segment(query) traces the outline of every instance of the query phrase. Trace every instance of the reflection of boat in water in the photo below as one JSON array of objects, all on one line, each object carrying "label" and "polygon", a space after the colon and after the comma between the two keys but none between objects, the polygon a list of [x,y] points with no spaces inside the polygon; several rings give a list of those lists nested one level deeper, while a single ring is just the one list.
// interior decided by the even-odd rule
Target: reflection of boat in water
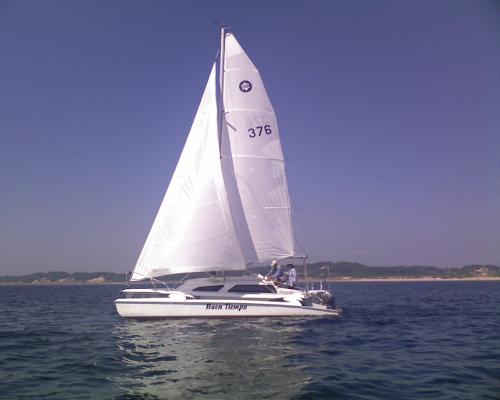
[{"label": "reflection of boat in water", "polygon": [[304,329],[302,322],[292,319],[279,323],[272,319],[244,320],[229,323],[225,320],[207,320],[205,324],[186,319],[163,321],[128,321],[116,327],[117,342],[124,354],[122,360],[126,367],[126,373],[117,382],[122,390],[126,390],[131,396],[144,396],[138,398],[149,398],[168,399],[181,398],[185,399],[202,397],[207,398],[293,398],[300,394],[301,389],[309,383],[310,379],[305,371],[306,365],[300,365],[300,356],[303,351],[297,344],[295,339]]},{"label": "reflection of boat in water", "polygon": [[293,233],[290,202],[282,152],[275,114],[264,87],[259,72],[234,37],[223,28],[221,48],[220,101],[217,105],[215,70],[214,65],[191,130],[164,199],[131,277],[132,282],[173,274],[205,272],[211,276],[204,279],[188,280],[174,289],[126,289],[122,291],[126,297],[115,301],[120,316],[135,318],[182,317],[233,317],[335,315],[340,313],[328,291],[313,291],[280,287],[253,274],[242,278],[227,278],[223,271],[247,271],[252,265],[267,263],[274,259],[307,258],[297,253]]}]

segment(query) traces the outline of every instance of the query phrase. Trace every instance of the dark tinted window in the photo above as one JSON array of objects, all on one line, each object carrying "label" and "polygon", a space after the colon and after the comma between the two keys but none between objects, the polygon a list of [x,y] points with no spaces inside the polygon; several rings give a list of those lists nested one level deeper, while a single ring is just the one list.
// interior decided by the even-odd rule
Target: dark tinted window
[{"label": "dark tinted window", "polygon": [[235,285],[235,286],[231,288],[228,292],[233,292],[254,293],[276,293],[276,289],[271,285]]},{"label": "dark tinted window", "polygon": [[193,289],[193,291],[201,291],[212,292],[216,292],[220,290],[225,285],[214,285],[212,286],[204,286]]}]

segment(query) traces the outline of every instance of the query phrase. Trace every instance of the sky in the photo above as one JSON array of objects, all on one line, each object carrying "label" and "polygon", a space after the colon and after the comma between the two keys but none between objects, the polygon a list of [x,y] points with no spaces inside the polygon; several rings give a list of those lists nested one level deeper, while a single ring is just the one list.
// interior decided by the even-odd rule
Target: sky
[{"label": "sky", "polygon": [[34,272],[125,272],[134,267],[176,165],[194,117],[220,43],[220,24],[228,26],[259,70],[276,113],[284,152],[298,240],[312,261],[350,261],[372,266],[422,265],[448,268],[474,264],[500,264],[500,3],[492,1],[202,1],[5,1],[0,2],[0,275],[22,275]]}]

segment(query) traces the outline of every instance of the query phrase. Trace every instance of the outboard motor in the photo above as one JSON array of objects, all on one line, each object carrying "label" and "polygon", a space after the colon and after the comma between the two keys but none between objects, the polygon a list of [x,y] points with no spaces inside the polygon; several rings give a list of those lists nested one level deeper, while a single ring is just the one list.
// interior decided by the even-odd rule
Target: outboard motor
[{"label": "outboard motor", "polygon": [[328,291],[325,291],[319,296],[322,302],[327,305],[328,308],[333,309],[337,309],[337,307],[335,303],[335,299],[333,294],[332,293]]}]

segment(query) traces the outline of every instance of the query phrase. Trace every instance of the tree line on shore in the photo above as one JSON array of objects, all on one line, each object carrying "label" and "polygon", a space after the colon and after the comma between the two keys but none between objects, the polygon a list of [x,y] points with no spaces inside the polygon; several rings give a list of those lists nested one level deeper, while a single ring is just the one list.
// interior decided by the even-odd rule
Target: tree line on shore
[{"label": "tree line on shore", "polygon": [[[297,263],[296,268],[299,278],[305,278],[306,272],[309,279],[321,280],[356,279],[422,278],[426,277],[448,279],[459,279],[475,277],[500,277],[500,267],[492,265],[469,265],[458,268],[441,269],[436,267],[416,266],[376,267],[350,262],[319,262],[305,265]],[[126,275],[108,272],[95,272],[89,273],[83,272],[71,273],[59,272],[36,273],[20,276],[0,276],[0,284],[43,284],[58,283],[62,284],[81,283],[126,283]],[[251,269],[255,272],[264,275],[268,272],[269,266]],[[168,276],[169,281],[181,280],[185,275]],[[195,276],[205,276],[205,274],[191,274]]]},{"label": "tree line on shore", "polygon": [[[331,279],[339,279],[347,277],[356,279],[379,278],[420,278],[424,277],[439,278],[451,278],[490,277],[500,277],[500,267],[492,265],[467,265],[460,268],[448,268],[444,269],[431,266],[397,266],[393,267],[375,266],[367,266],[358,263],[344,262],[320,262],[307,265],[307,272],[309,277],[324,279],[329,277]],[[298,274],[305,274],[304,268],[300,266],[296,266]]]}]

